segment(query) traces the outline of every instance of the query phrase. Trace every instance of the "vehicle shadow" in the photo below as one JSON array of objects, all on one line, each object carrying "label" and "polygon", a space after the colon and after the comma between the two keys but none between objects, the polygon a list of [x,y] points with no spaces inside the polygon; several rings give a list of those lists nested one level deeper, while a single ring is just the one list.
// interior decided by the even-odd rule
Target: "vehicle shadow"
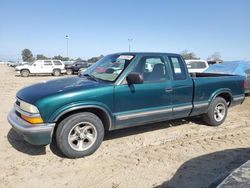
[{"label": "vehicle shadow", "polygon": [[9,142],[13,147],[14,148],[18,151],[29,155],[45,155],[46,153],[46,147],[44,146],[38,146],[32,145],[28,143],[24,140],[22,136],[16,133],[12,127],[8,133],[7,138]]},{"label": "vehicle shadow", "polygon": [[194,158],[188,161],[181,165],[181,167],[177,170],[175,174],[170,180],[163,183],[156,188],[164,187],[165,188],[190,188],[188,187],[197,188],[205,187],[210,188],[214,188],[218,186],[232,171],[240,166],[246,162],[250,159],[250,148],[239,148],[235,149],[230,149],[204,155]]},{"label": "vehicle shadow", "polygon": [[[180,119],[172,121],[168,121],[157,123],[153,123],[140,126],[134,127],[118,130],[111,131],[105,133],[104,141],[107,140],[116,139],[116,138],[129,136],[152,131],[161,129],[165,129],[170,127],[182,125],[191,122],[202,125],[204,125],[204,123],[201,119],[196,117],[191,117],[193,118]],[[14,130],[15,129],[11,129],[8,134],[7,137],[9,142],[14,148],[20,152],[25,153],[31,155],[42,155],[46,154],[46,146],[35,146],[28,143],[24,140],[22,136],[18,135]],[[49,147],[52,152],[59,157],[65,158],[64,157],[64,156],[57,147],[55,139],[53,139],[53,140]]]}]

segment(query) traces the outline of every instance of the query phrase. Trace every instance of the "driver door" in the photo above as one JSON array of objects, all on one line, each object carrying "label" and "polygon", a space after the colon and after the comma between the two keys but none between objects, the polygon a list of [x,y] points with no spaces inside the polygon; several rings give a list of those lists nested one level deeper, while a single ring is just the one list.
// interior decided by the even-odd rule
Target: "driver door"
[{"label": "driver door", "polygon": [[116,128],[128,127],[132,125],[136,125],[158,121],[166,120],[171,118],[172,114],[172,90],[171,81],[169,80],[168,69],[164,56],[142,56],[136,63],[134,70],[131,72],[136,72],[141,74],[145,81],[141,84],[128,85],[125,79],[120,85],[116,85],[114,89],[114,106],[115,114]]}]

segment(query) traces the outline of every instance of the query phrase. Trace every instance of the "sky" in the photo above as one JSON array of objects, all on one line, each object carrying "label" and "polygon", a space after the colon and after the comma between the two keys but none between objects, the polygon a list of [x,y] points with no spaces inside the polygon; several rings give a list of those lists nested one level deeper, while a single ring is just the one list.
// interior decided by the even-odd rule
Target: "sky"
[{"label": "sky", "polygon": [[179,53],[184,50],[188,50],[195,53],[199,57],[205,59],[215,52],[219,52],[224,60],[250,60],[250,0],[184,0],[80,0],[0,0],[0,58],[5,60],[21,58],[21,51],[25,48],[29,48],[34,55],[39,54],[43,54],[51,57],[59,54],[65,56],[67,55],[67,42],[65,36],[69,35],[68,44],[68,51],[69,57],[74,58],[80,57],[85,59],[102,54],[104,55],[117,52],[124,52],[128,51],[128,39],[134,39],[131,43],[131,50],[141,52],[168,52]]}]

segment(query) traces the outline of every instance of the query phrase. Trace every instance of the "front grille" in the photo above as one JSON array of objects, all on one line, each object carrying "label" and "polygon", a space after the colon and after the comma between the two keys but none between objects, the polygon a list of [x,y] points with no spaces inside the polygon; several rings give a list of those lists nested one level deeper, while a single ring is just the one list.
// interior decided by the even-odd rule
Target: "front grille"
[{"label": "front grille", "polygon": [[19,117],[21,117],[21,113],[20,113],[17,111],[15,111],[16,115]]}]

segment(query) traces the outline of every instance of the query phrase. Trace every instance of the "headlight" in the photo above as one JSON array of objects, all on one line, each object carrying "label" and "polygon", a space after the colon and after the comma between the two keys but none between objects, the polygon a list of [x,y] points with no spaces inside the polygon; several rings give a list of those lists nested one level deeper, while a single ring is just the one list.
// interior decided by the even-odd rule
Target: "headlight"
[{"label": "headlight", "polygon": [[[36,106],[33,105],[23,101],[19,100],[16,100],[18,101],[16,102],[20,104],[17,104],[16,109],[20,114],[21,118],[32,124],[39,124],[43,123],[43,119],[42,119]],[[18,110],[19,109],[21,110]]]},{"label": "headlight", "polygon": [[39,112],[37,108],[38,107],[34,107],[36,106],[30,104],[23,101],[20,101],[20,109],[29,113],[36,114],[40,113]]}]

